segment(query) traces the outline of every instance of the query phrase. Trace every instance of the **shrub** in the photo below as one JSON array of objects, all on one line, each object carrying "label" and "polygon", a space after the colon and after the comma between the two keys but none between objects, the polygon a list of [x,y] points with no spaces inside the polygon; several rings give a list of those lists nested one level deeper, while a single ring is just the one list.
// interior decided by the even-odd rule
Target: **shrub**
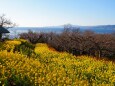
[{"label": "shrub", "polygon": [[30,30],[29,29],[28,33],[21,33],[20,36],[21,39],[25,39],[30,42],[34,44],[39,43],[47,43],[49,36],[48,35],[50,34],[46,33],[37,33]]},{"label": "shrub", "polygon": [[0,50],[4,50],[4,47],[3,44],[4,46],[3,42],[0,42]]},{"label": "shrub", "polygon": [[40,66],[40,62],[32,58],[28,58],[25,56],[18,53],[9,52],[5,51],[0,51],[0,86],[27,86],[35,84],[35,72],[37,72],[38,71]]},{"label": "shrub", "polygon": [[89,30],[82,32],[80,32],[80,30],[76,28],[76,29],[72,27],[66,28],[65,26],[65,30],[62,33],[58,34],[52,33],[54,34],[49,34],[48,44],[52,47],[59,51],[65,51],[73,54],[77,56],[80,55],[85,55],[99,57],[99,58],[103,57],[112,58],[114,59],[115,53],[115,35],[113,34],[102,34],[94,33],[94,32]]},{"label": "shrub", "polygon": [[24,33],[20,34],[20,37],[21,39],[25,39],[34,44],[38,42],[40,38],[41,35],[39,33],[31,32],[33,31],[28,31],[28,33]]},{"label": "shrub", "polygon": [[15,46],[14,52],[18,51],[19,52],[22,54],[26,55],[30,57],[31,55],[35,55],[34,50],[35,46],[32,44],[26,41],[27,42],[23,42],[19,45]]},{"label": "shrub", "polygon": [[3,43],[4,42],[0,42],[0,50],[7,50],[8,52],[12,51],[13,52],[18,52],[25,55],[30,56],[28,57],[32,56],[36,57],[36,55],[34,51],[35,45],[32,44],[25,40],[21,39],[17,39],[13,40],[6,41]]},{"label": "shrub", "polygon": [[10,41],[5,41],[3,44],[3,48],[8,51],[13,51],[15,47],[16,46],[21,44],[21,41],[15,40],[8,40]]}]

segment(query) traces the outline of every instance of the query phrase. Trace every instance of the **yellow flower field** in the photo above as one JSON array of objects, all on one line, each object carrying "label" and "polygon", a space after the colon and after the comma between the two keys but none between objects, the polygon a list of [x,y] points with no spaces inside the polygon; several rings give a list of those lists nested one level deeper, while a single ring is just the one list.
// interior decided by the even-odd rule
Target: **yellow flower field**
[{"label": "yellow flower field", "polygon": [[[21,52],[15,52],[4,50],[0,51],[0,85],[6,86],[10,85],[23,86],[114,86],[115,84],[115,64],[110,61],[97,60],[93,58],[86,56],[81,56],[77,57],[72,55],[65,52],[57,52],[53,50],[50,49],[47,44],[38,43],[36,46],[34,51],[35,51],[37,57],[35,58],[31,56],[32,57],[28,57],[25,55],[19,53]],[[21,44],[21,42],[19,39],[18,42],[19,40]]]}]

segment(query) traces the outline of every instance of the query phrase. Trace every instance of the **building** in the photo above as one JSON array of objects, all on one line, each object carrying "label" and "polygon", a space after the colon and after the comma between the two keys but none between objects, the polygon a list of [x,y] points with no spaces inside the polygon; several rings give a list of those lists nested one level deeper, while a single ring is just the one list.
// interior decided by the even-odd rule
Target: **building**
[{"label": "building", "polygon": [[8,30],[1,26],[0,27],[0,40],[2,38],[2,34],[6,33],[10,33]]}]

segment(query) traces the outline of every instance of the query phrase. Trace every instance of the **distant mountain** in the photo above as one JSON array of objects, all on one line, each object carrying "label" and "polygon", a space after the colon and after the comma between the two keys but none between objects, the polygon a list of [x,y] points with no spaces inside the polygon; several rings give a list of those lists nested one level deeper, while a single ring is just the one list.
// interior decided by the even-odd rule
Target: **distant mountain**
[{"label": "distant mountain", "polygon": [[[81,26],[77,25],[73,25],[71,26],[76,27],[82,29],[87,29],[91,30],[96,29],[110,29],[115,30],[115,25],[103,25],[91,26]],[[43,28],[64,28],[64,25],[59,25],[61,26],[54,26],[42,27]]]},{"label": "distant mountain", "polygon": [[[115,25],[104,25],[90,26],[82,26],[76,25],[72,25],[72,27],[75,27],[80,28],[81,31],[89,30],[99,33],[110,33],[115,32]],[[64,27],[64,25],[59,25],[61,26],[55,26],[45,27],[43,28],[52,29],[63,29]]]},{"label": "distant mountain", "polygon": [[80,26],[80,28],[89,29],[115,29],[115,25],[101,25],[97,26]]}]

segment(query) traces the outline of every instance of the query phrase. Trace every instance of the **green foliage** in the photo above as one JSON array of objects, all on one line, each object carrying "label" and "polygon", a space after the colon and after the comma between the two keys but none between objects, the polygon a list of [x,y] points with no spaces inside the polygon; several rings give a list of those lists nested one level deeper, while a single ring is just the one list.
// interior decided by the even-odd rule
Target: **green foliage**
[{"label": "green foliage", "polygon": [[36,57],[36,55],[34,51],[35,45],[34,45],[27,41],[22,39],[14,39],[16,40],[11,40],[3,42],[0,42],[0,50],[7,50],[9,52],[13,51],[14,52],[18,52],[24,55],[27,55],[28,57],[32,56]]},{"label": "green foliage", "polygon": [[35,54],[34,51],[35,46],[32,44],[26,41],[27,42],[21,42],[21,44],[16,46],[15,47],[14,52],[17,51],[21,53],[22,54],[26,55],[30,57],[30,56]]},{"label": "green foliage", "polygon": [[4,43],[0,42],[0,50],[4,50],[3,44]]}]

